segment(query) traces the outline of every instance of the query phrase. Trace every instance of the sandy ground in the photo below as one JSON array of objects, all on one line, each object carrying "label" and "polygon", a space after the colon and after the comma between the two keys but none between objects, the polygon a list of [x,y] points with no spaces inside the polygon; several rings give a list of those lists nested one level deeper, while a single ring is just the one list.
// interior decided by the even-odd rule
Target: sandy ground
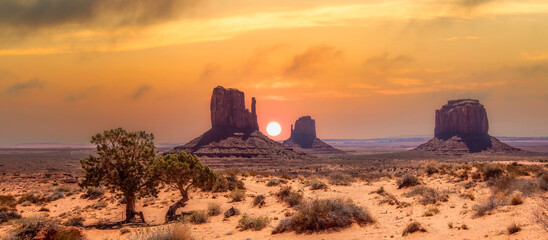
[{"label": "sandy ground", "polygon": [[[359,180],[348,186],[329,186],[328,190],[311,190],[299,179],[290,180],[287,184],[302,192],[305,199],[328,198],[339,197],[352,199],[357,204],[367,209],[376,220],[375,224],[361,227],[355,224],[348,228],[337,231],[308,234],[296,234],[292,232],[272,235],[271,232],[281,219],[284,219],[287,212],[295,212],[286,204],[278,201],[273,195],[281,186],[267,187],[265,184],[269,177],[247,177],[243,179],[247,189],[245,201],[232,203],[228,197],[228,193],[193,192],[190,200],[184,211],[207,209],[208,203],[215,202],[222,206],[222,212],[233,206],[242,212],[252,216],[267,216],[273,221],[261,231],[241,231],[236,229],[240,215],[225,220],[223,214],[210,217],[208,222],[203,224],[187,223],[196,239],[341,239],[518,239],[548,239],[548,233],[533,222],[533,214],[541,197],[548,197],[546,192],[525,198],[523,205],[509,205],[498,207],[491,214],[474,219],[473,206],[481,202],[491,194],[483,181],[472,188],[464,189],[463,182],[459,182],[446,175],[434,175],[430,177],[424,176],[420,177],[423,186],[427,186],[449,194],[449,201],[436,204],[441,213],[428,217],[424,216],[424,212],[433,205],[424,206],[418,202],[418,197],[407,197],[403,195],[411,189],[397,189],[396,180],[388,178],[379,179],[371,182]],[[124,206],[108,193],[103,201],[108,202],[106,207],[99,209],[91,207],[101,200],[88,200],[80,198],[81,192],[71,196],[48,203],[42,206],[17,206],[18,211],[25,217],[44,215],[63,221],[72,216],[82,216],[86,219],[84,225],[90,225],[105,222],[115,222],[123,219]],[[164,227],[164,216],[169,206],[180,197],[177,191],[163,189],[158,198],[140,199],[137,208],[143,211],[150,227],[123,226],[131,232],[121,235],[121,229],[102,230],[88,227],[83,230],[87,239],[131,239],[132,234],[141,231],[152,231],[156,228]],[[54,188],[50,181],[20,176],[15,178],[5,175],[0,185],[1,195],[11,194],[16,195],[32,191],[47,192]],[[380,204],[381,196],[372,192],[382,187],[388,192],[396,196],[399,201],[411,203],[410,207],[398,208],[394,205]],[[417,232],[402,238],[402,231],[412,219],[418,221],[426,228],[427,232]],[[260,194],[266,195],[266,204],[263,208],[252,207],[253,197]],[[506,231],[507,226],[517,222],[523,229],[519,232],[510,236]],[[0,236],[4,237],[16,226],[11,223],[4,223],[0,228]],[[474,192],[476,200],[466,199],[460,196],[463,192]],[[42,207],[49,209],[49,212],[39,212]],[[72,187],[77,188],[76,184],[64,184]],[[460,228],[463,224],[467,226],[467,230]],[[453,224],[454,228],[449,228],[449,223]]]}]

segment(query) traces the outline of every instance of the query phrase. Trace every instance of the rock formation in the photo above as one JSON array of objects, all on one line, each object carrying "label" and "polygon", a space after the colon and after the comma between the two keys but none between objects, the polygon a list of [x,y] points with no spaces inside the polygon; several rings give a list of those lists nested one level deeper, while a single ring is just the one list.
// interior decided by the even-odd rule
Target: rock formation
[{"label": "rock formation", "polygon": [[167,153],[176,153],[180,151],[195,154],[200,157],[219,158],[243,158],[266,159],[302,159],[310,157],[303,153],[295,152],[279,143],[270,139],[261,133],[258,129],[256,109],[256,101],[252,97],[251,112],[245,108],[244,93],[236,89],[228,89],[218,86],[213,90],[210,107],[211,111],[211,120],[212,128],[199,137],[192,140],[185,145],[176,147]]},{"label": "rock formation", "polygon": [[484,107],[478,100],[468,99],[461,99],[459,100],[451,100],[440,109],[436,111],[434,138],[427,142],[417,147],[416,150],[429,151],[445,154],[456,154],[485,152],[516,152],[520,150],[503,143],[488,134],[489,125],[486,111]]},{"label": "rock formation", "polygon": [[335,148],[320,140],[316,135],[315,120],[308,116],[302,116],[295,122],[295,126],[291,125],[291,134],[290,138],[283,142],[284,145],[290,147],[294,148],[296,150],[303,152],[321,154],[344,154],[345,152],[341,150]]}]

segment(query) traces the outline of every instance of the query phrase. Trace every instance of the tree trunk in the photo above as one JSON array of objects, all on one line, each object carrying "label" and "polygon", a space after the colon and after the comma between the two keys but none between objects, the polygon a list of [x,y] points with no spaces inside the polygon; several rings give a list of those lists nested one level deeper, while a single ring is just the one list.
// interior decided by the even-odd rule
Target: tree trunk
[{"label": "tree trunk", "polygon": [[177,218],[180,216],[176,214],[176,211],[180,208],[186,206],[186,202],[189,200],[188,195],[189,194],[183,194],[183,198],[176,202],[171,206],[169,208],[167,213],[166,214],[165,219],[166,223],[168,223],[177,220]]},{"label": "tree trunk", "polygon": [[124,223],[129,223],[135,220],[137,214],[139,216],[143,223],[145,223],[145,221],[144,214],[135,210],[135,206],[136,200],[135,196],[131,196],[131,195],[125,197],[126,201],[126,218],[124,221]]}]

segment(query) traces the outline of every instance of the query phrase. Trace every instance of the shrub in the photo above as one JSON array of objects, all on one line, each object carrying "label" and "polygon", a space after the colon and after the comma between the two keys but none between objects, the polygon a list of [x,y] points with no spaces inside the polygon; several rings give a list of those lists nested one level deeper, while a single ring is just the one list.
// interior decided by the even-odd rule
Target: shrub
[{"label": "shrub", "polygon": [[86,189],[86,193],[81,196],[83,198],[85,198],[91,200],[97,199],[104,196],[105,192],[106,191],[102,188],[96,187],[89,187]]},{"label": "shrub", "polygon": [[548,232],[548,198],[543,198],[538,205],[538,208],[533,211],[533,214],[535,222],[541,226],[544,230]]},{"label": "shrub", "polygon": [[239,221],[237,227],[235,228],[242,230],[242,231],[250,229],[257,231],[259,231],[266,227],[270,222],[270,219],[266,216],[253,217],[249,217],[247,214],[243,214]]},{"label": "shrub", "polygon": [[283,173],[280,177],[280,178],[288,180],[291,180],[292,179],[291,176],[286,173]]},{"label": "shrub", "polygon": [[0,224],[7,222],[13,219],[20,219],[21,217],[21,215],[14,211],[6,211],[0,210]]},{"label": "shrub", "polygon": [[43,197],[38,196],[31,193],[27,194],[26,194],[20,197],[17,203],[22,203],[27,202],[35,204],[40,204],[46,201],[47,200]]},{"label": "shrub", "polygon": [[383,195],[387,194],[383,186],[379,187],[377,190],[370,192],[373,193],[377,193],[375,194]]},{"label": "shrub", "polygon": [[438,165],[436,161],[430,161],[426,163],[425,167],[425,171],[427,175],[431,175],[439,172]]},{"label": "shrub", "polygon": [[495,194],[499,193],[504,195],[508,195],[516,191],[520,191],[523,195],[528,196],[532,195],[537,189],[537,185],[533,182],[529,180],[520,178],[506,177],[501,178],[488,180],[488,184],[492,190]]},{"label": "shrub", "polygon": [[128,239],[143,240],[192,240],[196,239],[192,235],[191,230],[185,225],[181,224],[174,224],[176,225],[171,225],[164,227],[159,227],[151,229],[140,230],[133,234],[128,237]]},{"label": "shrub", "polygon": [[220,214],[221,212],[221,205],[217,203],[209,203],[208,206],[208,214],[211,216],[216,216]]},{"label": "shrub", "polygon": [[521,227],[518,224],[514,223],[512,224],[507,227],[508,234],[513,234],[518,232],[521,231]]},{"label": "shrub", "polygon": [[232,201],[233,202],[239,202],[245,199],[245,194],[244,190],[238,189],[234,189],[230,194],[229,198],[230,197]]},{"label": "shrub", "polygon": [[190,217],[190,222],[198,224],[204,223],[208,221],[209,217],[208,213],[206,211],[202,210],[194,210],[196,211],[192,211]]},{"label": "shrub", "polygon": [[329,175],[328,180],[329,184],[334,185],[348,186],[352,184],[351,183],[356,181],[354,178],[348,175],[340,173],[336,173]]},{"label": "shrub", "polygon": [[293,189],[289,186],[284,186],[286,187],[281,187],[279,191],[276,194],[276,196],[279,200],[287,203],[292,207],[297,205],[300,204],[303,198],[302,194],[292,190]]},{"label": "shrub", "polygon": [[310,190],[315,190],[326,189],[328,188],[327,184],[319,180],[312,180],[305,185],[310,186]]},{"label": "shrub", "polygon": [[252,171],[249,172],[249,175],[253,177],[257,176],[259,174],[257,172],[252,170]]},{"label": "shrub", "polygon": [[424,212],[424,216],[432,216],[436,214],[440,213],[440,212],[439,208],[435,207],[429,207],[425,213]]},{"label": "shrub", "polygon": [[537,183],[539,187],[543,190],[548,191],[548,171],[544,171],[538,175]]},{"label": "shrub", "polygon": [[263,205],[264,207],[265,201],[265,196],[263,195],[259,195],[255,197],[253,201],[253,206],[258,206],[260,209]]},{"label": "shrub", "polygon": [[416,231],[426,232],[426,229],[423,228],[419,222],[415,221],[414,221],[410,223],[409,223],[405,229],[404,230],[402,234],[402,236],[406,236],[411,233],[418,232]]},{"label": "shrub", "polygon": [[32,239],[40,233],[44,235],[46,239],[62,239],[79,240],[84,239],[82,234],[78,229],[74,228],[68,228],[60,226],[56,222],[43,218],[24,218],[20,220],[20,225],[13,233],[12,239]]},{"label": "shrub", "polygon": [[82,227],[85,219],[82,217],[73,217],[67,220],[67,221],[62,224],[65,226],[71,226]]},{"label": "shrub", "polygon": [[510,203],[513,205],[519,205],[523,203],[523,200],[521,192],[517,191],[515,191],[515,193],[514,191],[510,197]]},{"label": "shrub", "polygon": [[240,212],[237,208],[231,207],[231,208],[226,211],[225,210],[224,217],[227,218],[228,218],[232,216],[239,215],[240,213]]},{"label": "shrub", "polygon": [[338,198],[336,199],[318,199],[301,204],[294,215],[281,221],[277,227],[273,230],[273,234],[289,231],[294,231],[297,233],[308,233],[339,229],[348,227],[354,223],[358,223],[361,227],[374,221],[369,212],[356,205],[350,200],[345,200]]},{"label": "shrub", "polygon": [[65,196],[64,192],[58,191],[54,191],[52,194],[45,197],[48,201],[53,201],[64,198]]},{"label": "shrub", "polygon": [[417,177],[411,174],[404,174],[404,175],[400,177],[397,181],[398,187],[399,189],[412,186],[419,185],[420,183]]},{"label": "shrub", "polygon": [[288,182],[282,179],[271,179],[267,181],[266,185],[267,187],[278,186],[278,185],[287,183]]},{"label": "shrub", "polygon": [[13,196],[9,195],[0,195],[0,208],[2,207],[11,208],[15,208],[17,204],[17,202]]},{"label": "shrub", "polygon": [[497,209],[495,208],[501,204],[501,203],[497,197],[495,196],[490,196],[484,203],[476,205],[474,207],[475,212],[474,217],[480,217],[485,215],[495,209]]},{"label": "shrub", "polygon": [[493,164],[489,163],[484,165],[482,165],[484,166],[480,169],[482,173],[483,177],[484,180],[495,179],[502,177],[504,173],[504,167],[500,164]]},{"label": "shrub", "polygon": [[431,188],[427,187],[417,187],[404,195],[408,196],[420,195],[422,199],[419,199],[419,202],[424,205],[433,204],[435,204],[439,202],[447,202],[449,197],[449,195],[445,193],[439,193],[435,190]]},{"label": "shrub", "polygon": [[218,176],[210,189],[214,192],[222,192],[231,191],[236,189],[240,189],[245,190],[245,187],[243,182],[236,177],[236,175],[226,175],[226,173],[224,174],[218,174]]}]

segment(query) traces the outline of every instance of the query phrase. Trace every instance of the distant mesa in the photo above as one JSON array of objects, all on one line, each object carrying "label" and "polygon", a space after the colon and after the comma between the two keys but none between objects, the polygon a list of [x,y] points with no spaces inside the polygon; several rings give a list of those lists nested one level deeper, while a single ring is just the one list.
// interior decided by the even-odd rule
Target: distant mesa
[{"label": "distant mesa", "polygon": [[176,147],[167,153],[176,153],[182,151],[194,154],[201,157],[220,158],[252,158],[275,159],[303,159],[309,157],[308,155],[296,152],[269,138],[260,132],[257,122],[256,103],[255,98],[252,97],[251,112],[245,108],[245,98],[244,93],[236,89],[226,89],[219,85],[213,90],[210,107],[212,128],[199,137],[196,138],[184,145]]},{"label": "distant mesa", "polygon": [[345,154],[345,152],[341,150],[335,148],[317,138],[316,133],[315,120],[310,117],[312,116],[303,116],[296,121],[294,126],[291,126],[291,134],[290,138],[284,141],[283,144],[288,147],[291,147],[298,151],[309,153],[318,154]]},{"label": "distant mesa", "polygon": [[489,127],[487,115],[485,108],[478,100],[468,99],[461,99],[457,100],[451,100],[439,110],[436,110],[436,114],[434,134],[434,138],[416,148],[415,150],[428,151],[444,154],[457,154],[487,152],[499,153],[518,152],[521,150],[503,143],[496,138],[488,134]]}]

